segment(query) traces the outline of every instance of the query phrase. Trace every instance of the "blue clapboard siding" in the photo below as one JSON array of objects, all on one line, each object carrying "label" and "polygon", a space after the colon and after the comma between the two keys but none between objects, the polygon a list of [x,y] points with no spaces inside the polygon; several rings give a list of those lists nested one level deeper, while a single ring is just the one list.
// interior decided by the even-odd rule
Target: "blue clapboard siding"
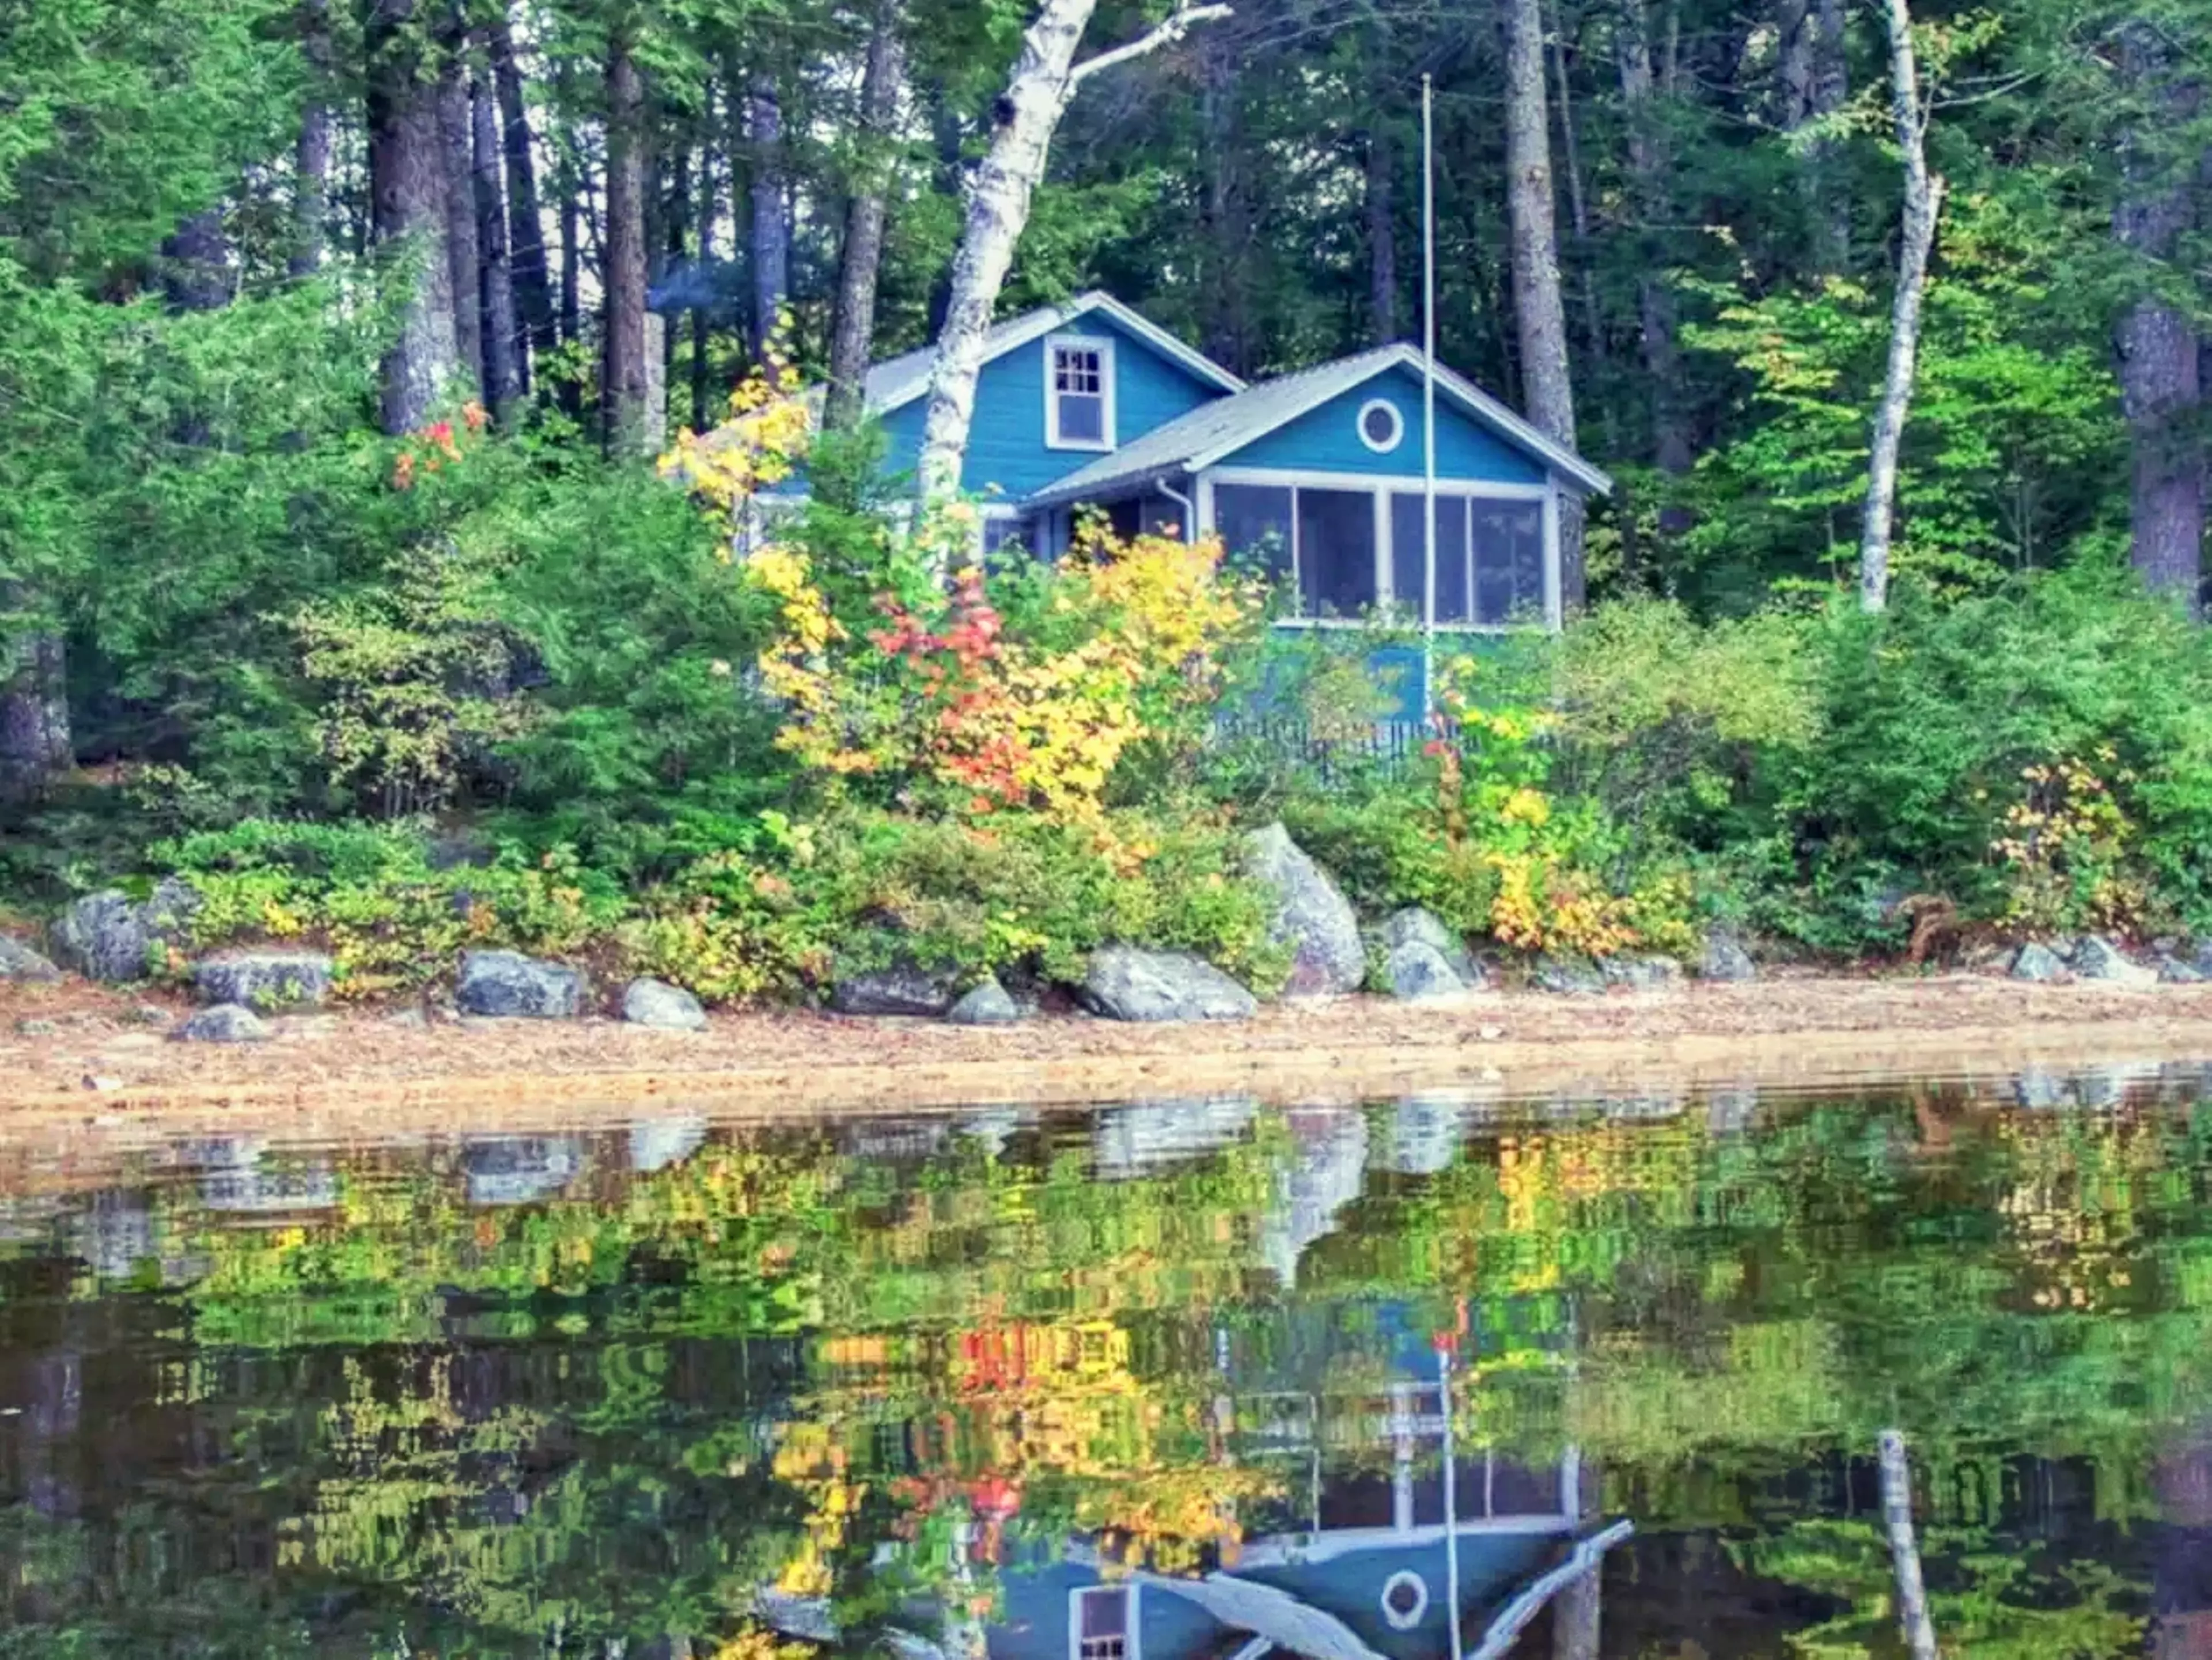
[{"label": "blue clapboard siding", "polygon": [[[1419,477],[1423,471],[1422,389],[1419,374],[1395,364],[1378,371],[1373,378],[1222,459],[1218,465],[1334,472]],[[1544,463],[1474,420],[1442,393],[1437,396],[1437,472],[1443,479],[1540,484],[1547,476]],[[1362,442],[1355,425],[1359,408],[1376,396],[1387,398],[1397,409],[1405,427],[1401,442],[1388,453],[1376,453]]]},{"label": "blue clapboard siding", "polygon": [[[962,480],[963,489],[981,495],[995,491],[1009,500],[1025,496],[1098,459],[1097,450],[1051,449],[1045,445],[1044,340],[1040,337],[986,364],[981,374]],[[1060,332],[1115,338],[1117,444],[1124,444],[1222,393],[1096,311],[1071,322]],[[883,423],[890,443],[885,465],[893,472],[910,472],[917,464],[927,403],[925,396],[889,414]]]}]

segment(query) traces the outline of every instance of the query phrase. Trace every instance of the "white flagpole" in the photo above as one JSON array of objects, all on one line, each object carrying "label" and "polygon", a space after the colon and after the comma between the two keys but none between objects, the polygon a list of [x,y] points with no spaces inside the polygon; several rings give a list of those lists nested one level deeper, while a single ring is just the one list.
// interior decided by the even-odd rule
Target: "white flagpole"
[{"label": "white flagpole", "polygon": [[1435,391],[1435,252],[1432,80],[1426,73],[1423,77],[1422,120],[1423,124],[1424,464],[1425,562],[1422,668],[1422,715],[1425,724],[1435,714],[1434,659],[1436,644],[1437,552]]}]

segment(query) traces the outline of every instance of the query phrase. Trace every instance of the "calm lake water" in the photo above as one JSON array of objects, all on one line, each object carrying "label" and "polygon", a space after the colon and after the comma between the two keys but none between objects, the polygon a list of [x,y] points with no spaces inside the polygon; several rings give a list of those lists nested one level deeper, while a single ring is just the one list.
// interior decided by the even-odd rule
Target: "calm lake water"
[{"label": "calm lake water", "polygon": [[1931,1612],[1946,1653],[2018,1657],[2212,1654],[2212,1068],[2166,1067],[2023,1079],[1995,1091],[1926,1082],[1823,1097],[1714,1096],[1501,1105],[1449,1096],[1297,1110],[1228,1098],[761,1129],[660,1116],[620,1132],[322,1146],[185,1141],[94,1171],[19,1153],[0,1186],[0,1655],[766,1657],[824,1652],[1150,1659],[1446,1656],[1457,1651],[1656,1657],[1898,1655],[1875,1442],[1892,1426],[1909,1440]]}]

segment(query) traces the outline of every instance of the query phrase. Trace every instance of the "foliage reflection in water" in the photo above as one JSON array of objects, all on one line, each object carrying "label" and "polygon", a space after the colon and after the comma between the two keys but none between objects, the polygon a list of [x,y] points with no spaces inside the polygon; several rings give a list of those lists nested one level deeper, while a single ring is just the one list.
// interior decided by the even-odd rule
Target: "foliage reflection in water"
[{"label": "foliage reflection in water", "polygon": [[1898,1653],[1874,1447],[1893,1424],[1910,1442],[1932,1612],[1947,1653],[2030,1656],[2212,1655],[2212,1118],[2203,1068],[2153,1068],[1977,1093],[1926,1085],[1836,1098],[1661,1098],[1514,1109],[1453,1097],[1286,1112],[1232,1098],[763,1130],[659,1116],[625,1132],[324,1148],[201,1140],[95,1172],[19,1153],[0,1180],[0,1655],[770,1657],[823,1652],[1067,1657],[1447,1656],[1456,1574],[1461,1653],[1832,1656]]}]

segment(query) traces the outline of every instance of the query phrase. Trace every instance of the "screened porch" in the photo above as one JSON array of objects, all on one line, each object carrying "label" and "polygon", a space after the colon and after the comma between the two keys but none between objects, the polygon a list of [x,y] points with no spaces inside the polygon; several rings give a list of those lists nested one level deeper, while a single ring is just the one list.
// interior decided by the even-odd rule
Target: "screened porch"
[{"label": "screened porch", "polygon": [[[1255,479],[1221,471],[1200,479],[1200,522],[1219,535],[1230,554],[1265,569],[1297,596],[1295,622],[1318,625],[1386,611],[1406,622],[1420,623],[1427,612],[1426,506],[1420,481],[1395,478]],[[1434,623],[1443,629],[1488,629],[1555,621],[1558,590],[1548,551],[1555,545],[1554,502],[1549,489],[1440,482],[1437,487]]]}]

